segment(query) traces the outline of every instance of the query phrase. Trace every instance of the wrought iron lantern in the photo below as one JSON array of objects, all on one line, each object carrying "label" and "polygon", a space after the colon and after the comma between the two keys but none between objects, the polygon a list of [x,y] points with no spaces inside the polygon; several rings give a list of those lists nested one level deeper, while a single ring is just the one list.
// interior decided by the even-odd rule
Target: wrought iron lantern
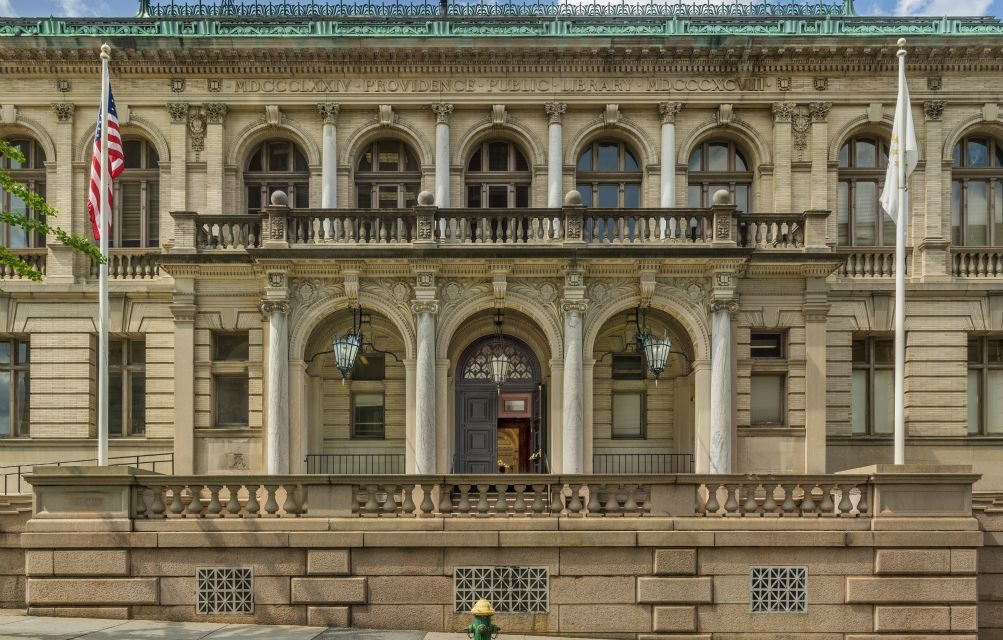
[{"label": "wrought iron lantern", "polygon": [[346,378],[350,378],[351,373],[355,366],[363,341],[363,335],[361,329],[361,309],[354,309],[353,314],[353,327],[342,337],[335,336],[332,346],[332,350],[334,357],[335,366],[342,375],[342,384]]},{"label": "wrought iron lantern", "polygon": [[654,336],[649,328],[643,322],[643,310],[639,307],[636,312],[636,321],[638,328],[637,339],[637,345],[643,352],[647,368],[651,373],[657,386],[660,374],[665,370],[671,349],[671,340],[666,333],[660,338]]},{"label": "wrought iron lantern", "polygon": [[502,330],[502,324],[503,322],[501,310],[498,310],[495,322],[496,328],[496,334],[492,349],[493,353],[490,362],[490,368],[492,379],[495,383],[499,387],[506,382],[509,377],[511,369],[511,363],[505,352],[505,348],[506,344]]}]

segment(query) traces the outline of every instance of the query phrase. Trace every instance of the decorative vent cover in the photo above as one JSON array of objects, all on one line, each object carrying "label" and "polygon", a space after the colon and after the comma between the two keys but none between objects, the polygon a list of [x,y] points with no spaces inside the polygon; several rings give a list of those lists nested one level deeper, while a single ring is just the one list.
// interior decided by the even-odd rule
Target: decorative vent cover
[{"label": "decorative vent cover", "polygon": [[517,613],[538,614],[549,613],[549,567],[494,566],[494,567],[455,567],[454,572],[454,612],[468,614],[478,599],[487,599],[497,613]]},{"label": "decorative vent cover", "polygon": [[806,613],[807,605],[807,566],[753,566],[751,570],[751,613]]},{"label": "decorative vent cover", "polygon": [[251,568],[196,568],[196,583],[197,615],[253,615],[253,576]]}]

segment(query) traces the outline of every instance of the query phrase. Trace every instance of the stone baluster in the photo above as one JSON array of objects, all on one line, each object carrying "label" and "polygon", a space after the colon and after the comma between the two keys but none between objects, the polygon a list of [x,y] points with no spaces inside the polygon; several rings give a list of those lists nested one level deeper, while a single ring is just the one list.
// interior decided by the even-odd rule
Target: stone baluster
[{"label": "stone baluster", "polygon": [[713,483],[705,486],[707,492],[706,511],[707,516],[715,516],[719,515],[720,506],[717,496],[720,484],[716,483]]},{"label": "stone baluster", "polygon": [[189,488],[191,495],[191,501],[186,509],[186,513],[195,516],[201,516],[204,509],[204,506],[201,499],[201,493],[202,487],[199,485],[191,485]]},{"label": "stone baluster", "polygon": [[480,517],[487,516],[490,510],[490,506],[488,500],[488,493],[490,486],[485,484],[477,484],[478,500],[476,508],[477,514]]},{"label": "stone baluster", "polygon": [[819,484],[822,491],[822,499],[819,505],[819,514],[825,517],[831,517],[835,515],[834,509],[835,509],[832,497],[833,486],[826,484]]},{"label": "stone baluster", "polygon": [[756,492],[759,486],[753,483],[745,485],[744,488],[746,495],[745,503],[743,503],[742,510],[744,514],[756,514],[758,511],[758,504],[756,500]]},{"label": "stone baluster", "polygon": [[225,507],[227,513],[234,516],[239,515],[241,508],[238,497],[239,490],[241,485],[237,484],[235,485],[230,485],[228,488],[229,497]]},{"label": "stone baluster", "polygon": [[527,509],[524,497],[524,493],[527,485],[514,485],[515,497],[513,509],[516,515],[525,515]]},{"label": "stone baluster", "polygon": [[625,495],[625,499],[623,507],[623,515],[628,516],[638,515],[638,505],[636,501],[635,496],[637,489],[637,485],[632,484],[624,485]]},{"label": "stone baluster", "polygon": [[564,510],[564,485],[560,483],[557,483],[551,486],[551,516],[560,516]]},{"label": "stone baluster", "polygon": [[600,501],[600,485],[596,484],[587,485],[589,496],[587,505],[588,515],[594,517],[602,515],[603,507]]},{"label": "stone baluster", "polygon": [[391,517],[396,517],[398,505],[396,499],[396,492],[398,488],[396,485],[385,485],[380,488],[384,492],[385,498],[382,505],[382,513]]},{"label": "stone baluster", "polygon": [[166,510],[165,504],[166,494],[168,490],[168,486],[158,486],[153,488],[153,499],[149,509],[150,517],[157,518],[163,518]]},{"label": "stone baluster", "polygon": [[171,488],[172,492],[172,500],[169,511],[176,516],[180,516],[184,510],[184,506],[182,500],[182,496],[183,486],[174,486]]},{"label": "stone baluster", "polygon": [[800,506],[800,509],[802,517],[816,515],[815,503],[813,495],[814,483],[802,484],[802,498]]},{"label": "stone baluster", "polygon": [[459,485],[460,492],[459,501],[457,507],[458,512],[463,515],[467,515],[470,511],[469,492],[472,485],[466,484]]},{"label": "stone baluster", "polygon": [[[421,484],[422,494],[422,499],[419,507],[420,511],[420,517],[433,517],[435,505],[432,497],[434,484]],[[448,498],[448,490],[446,493]]]},{"label": "stone baluster", "polygon": [[860,496],[857,505],[858,516],[865,516],[869,514],[868,493],[869,488],[866,484],[859,487],[859,494]]},{"label": "stone baluster", "polygon": [[285,492],[285,500],[283,501],[282,510],[283,514],[287,516],[294,516],[299,514],[299,506],[297,502],[296,495],[298,488],[296,485],[283,485]]},{"label": "stone baluster", "polygon": [[852,501],[850,495],[850,487],[845,485],[837,485],[837,489],[840,494],[840,499],[838,505],[838,511],[840,516],[849,516],[853,508]]},{"label": "stone baluster", "polygon": [[726,493],[726,500],[724,505],[724,509],[727,515],[734,515],[738,514],[739,507],[738,496],[741,488],[741,484],[736,485],[725,485]]},{"label": "stone baluster", "polygon": [[279,485],[265,485],[266,497],[266,501],[264,505],[264,510],[269,517],[276,517],[279,510],[279,505],[277,501],[277,490]]},{"label": "stone baluster", "polygon": [[402,514],[409,516],[414,516],[416,508],[413,498],[413,493],[415,485],[411,484],[405,484],[400,486],[402,494],[401,509]]},{"label": "stone baluster", "polygon": [[546,492],[546,485],[532,485],[533,493],[532,514],[535,516],[543,515],[546,509],[546,505],[544,499]]},{"label": "stone baluster", "polygon": [[211,485],[209,488],[211,494],[209,503],[206,507],[206,511],[210,516],[218,517],[222,508],[219,498],[219,493],[223,485]]},{"label": "stone baluster", "polygon": [[569,516],[576,516],[580,515],[583,506],[580,497],[580,485],[574,483],[569,484],[570,492],[570,496],[567,503],[567,508]]},{"label": "stone baluster", "polygon": [[763,504],[763,509],[764,515],[773,515],[776,513],[777,505],[775,498],[775,493],[777,486],[775,483],[764,484],[765,494],[765,498]]},{"label": "stone baluster", "polygon": [[784,499],[782,503],[781,508],[784,514],[792,515],[796,511],[797,506],[794,500],[794,492],[797,485],[795,484],[784,484],[782,486],[784,493]]}]

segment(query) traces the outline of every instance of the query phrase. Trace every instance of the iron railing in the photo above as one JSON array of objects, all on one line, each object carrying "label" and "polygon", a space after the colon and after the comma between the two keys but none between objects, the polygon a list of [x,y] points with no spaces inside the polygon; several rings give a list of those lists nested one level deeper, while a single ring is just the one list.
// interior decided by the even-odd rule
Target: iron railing
[{"label": "iron railing", "polygon": [[307,454],[306,459],[307,474],[341,475],[396,474],[405,474],[405,458],[403,454]]},{"label": "iron railing", "polygon": [[[12,465],[0,467],[0,472],[3,476],[3,495],[30,493],[30,488],[25,491],[28,486],[23,480],[24,475],[32,472],[33,468],[47,466],[97,466],[98,458],[91,458],[17,465]],[[108,466],[128,466],[155,472],[174,474],[174,456],[172,451],[163,453],[143,454],[124,456],[110,456]]]},{"label": "iron railing", "polygon": [[640,453],[603,453],[593,455],[593,473],[598,474],[667,474],[694,473],[694,454],[684,453],[658,454]]}]

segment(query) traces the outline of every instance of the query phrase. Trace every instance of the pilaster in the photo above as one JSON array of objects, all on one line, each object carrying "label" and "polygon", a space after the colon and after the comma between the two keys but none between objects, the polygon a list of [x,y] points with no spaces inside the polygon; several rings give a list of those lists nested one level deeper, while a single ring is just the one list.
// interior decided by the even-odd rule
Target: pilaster
[{"label": "pilaster", "polygon": [[952,215],[950,169],[938,156],[943,144],[943,112],[945,103],[942,99],[924,102],[925,136],[924,144],[928,154],[924,170],[925,192],[924,218],[920,224],[913,223],[910,231],[920,237],[913,237],[911,244],[914,248],[911,273],[921,276],[925,282],[951,281],[951,266],[949,243],[951,239],[951,219]]},{"label": "pilaster", "polygon": [[[791,172],[791,142],[791,124],[796,108],[796,104],[792,102],[777,102],[772,104],[772,112],[774,123],[773,133],[774,137],[773,152],[774,156],[773,205],[772,210],[779,213],[785,213],[791,211],[792,204],[791,195],[793,188]],[[762,201],[769,202],[769,194]]]},{"label": "pilaster", "polygon": [[223,130],[224,122],[228,109],[226,103],[208,103],[203,106],[206,132],[205,136],[206,186],[206,207],[208,213],[220,214],[225,213],[223,206],[223,188],[224,180],[223,163],[224,153],[223,140],[224,134]]},{"label": "pilaster", "polygon": [[811,171],[811,208],[818,210],[825,209],[829,207],[828,188],[828,146],[829,142],[828,127],[828,116],[831,109],[831,102],[813,102],[808,104],[811,120],[811,136],[810,149]]},{"label": "pilaster", "polygon": [[827,286],[824,279],[811,278],[806,283],[806,290],[802,310],[805,322],[805,351],[806,355],[805,386],[806,419],[804,472],[808,474],[821,474],[826,472],[826,395],[827,377],[826,360],[827,338],[827,319],[830,306],[827,300]]},{"label": "pilaster", "polygon": [[[74,202],[72,156],[74,107],[73,103],[63,102],[50,105],[57,117],[57,124],[52,136],[56,149],[56,158],[46,162],[47,201],[61,215],[52,222],[65,229],[72,229]],[[72,283],[76,277],[83,278],[88,275],[90,268],[90,259],[83,256],[79,256],[70,248],[60,244],[53,234],[49,234],[46,239],[47,255],[45,274],[48,282]],[[90,237],[91,233],[87,231],[85,237]]]},{"label": "pilaster", "polygon": [[[172,154],[172,160],[170,174],[168,200],[169,204],[167,211],[187,211],[186,187],[187,175],[187,141],[189,110],[189,104],[184,102],[167,103],[167,109],[171,122],[168,133],[169,143]],[[162,217],[162,229],[173,229],[172,219]],[[173,245],[175,240],[173,231],[164,241]]]},{"label": "pilaster", "polygon": [[174,415],[175,431],[173,435],[174,457],[174,472],[178,474],[194,474],[194,411],[195,389],[194,354],[194,324],[196,313],[196,306],[194,302],[194,281],[190,279],[174,279],[175,295],[171,310],[174,320]]}]

